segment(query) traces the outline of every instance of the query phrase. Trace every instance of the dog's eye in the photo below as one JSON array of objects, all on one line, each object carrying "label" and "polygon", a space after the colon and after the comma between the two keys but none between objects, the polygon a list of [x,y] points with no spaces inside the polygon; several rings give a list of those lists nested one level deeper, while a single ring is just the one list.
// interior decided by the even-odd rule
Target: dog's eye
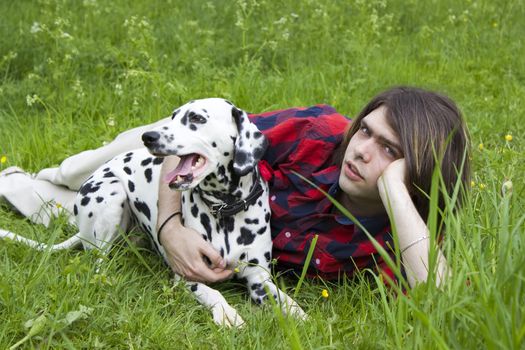
[{"label": "dog's eye", "polygon": [[202,116],[198,114],[192,112],[188,117],[189,117],[189,121],[192,123],[202,124],[206,123],[207,119]]}]

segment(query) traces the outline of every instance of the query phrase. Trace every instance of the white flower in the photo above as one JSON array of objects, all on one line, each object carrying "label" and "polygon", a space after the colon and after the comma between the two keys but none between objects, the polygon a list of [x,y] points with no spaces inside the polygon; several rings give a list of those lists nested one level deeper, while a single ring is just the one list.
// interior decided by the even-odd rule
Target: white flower
[{"label": "white flower", "polygon": [[115,126],[115,121],[113,117],[109,117],[111,118],[108,118],[107,123],[108,126],[113,127]]},{"label": "white flower", "polygon": [[42,29],[39,23],[38,22],[34,22],[31,27],[30,29],[30,33],[34,34],[39,32],[43,30]]},{"label": "white flower", "polygon": [[28,106],[32,106],[33,104],[39,100],[39,99],[38,95],[34,94],[31,96],[32,95],[27,95],[26,98],[26,103]]}]

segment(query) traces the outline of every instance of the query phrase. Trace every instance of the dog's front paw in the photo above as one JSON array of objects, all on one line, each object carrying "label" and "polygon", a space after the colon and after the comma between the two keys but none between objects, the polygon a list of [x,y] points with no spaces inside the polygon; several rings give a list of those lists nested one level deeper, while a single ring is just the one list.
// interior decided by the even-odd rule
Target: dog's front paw
[{"label": "dog's front paw", "polygon": [[217,304],[212,307],[212,311],[213,317],[215,323],[220,326],[233,327],[241,327],[244,325],[244,321],[234,308],[228,305],[223,305]]}]

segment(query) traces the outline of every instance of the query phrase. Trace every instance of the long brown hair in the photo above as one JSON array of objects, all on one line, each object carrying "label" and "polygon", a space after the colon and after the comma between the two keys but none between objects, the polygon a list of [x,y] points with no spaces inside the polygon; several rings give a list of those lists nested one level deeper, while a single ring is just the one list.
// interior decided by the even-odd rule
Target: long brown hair
[{"label": "long brown hair", "polygon": [[[389,125],[398,135],[407,167],[407,183],[412,199],[422,218],[426,220],[429,210],[429,196],[433,173],[437,162],[441,162],[440,169],[447,193],[451,195],[457,181],[461,181],[463,188],[467,189],[470,181],[469,138],[467,129],[460,111],[456,105],[450,98],[438,93],[417,88],[400,86],[392,88],[379,94],[370,101],[352,122],[337,153],[336,160],[341,165],[345,151],[352,136],[359,130],[361,120],[380,106],[386,107],[386,118]],[[439,200],[440,210],[444,209],[443,193],[440,193]]]}]

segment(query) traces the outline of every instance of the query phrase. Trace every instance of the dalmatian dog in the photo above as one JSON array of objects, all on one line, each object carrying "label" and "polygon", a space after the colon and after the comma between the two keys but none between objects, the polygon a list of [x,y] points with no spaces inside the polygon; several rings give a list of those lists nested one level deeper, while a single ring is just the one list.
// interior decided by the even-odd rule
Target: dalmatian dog
[{"label": "dalmatian dog", "polygon": [[[266,149],[267,141],[263,134],[250,122],[246,113],[225,100],[217,98],[190,101],[173,112],[170,122],[143,134],[142,138],[146,148],[133,151],[117,156],[96,170],[86,181],[79,190],[73,211],[79,231],[75,236],[51,247],[2,230],[0,235],[28,244],[35,248],[59,250],[81,245],[86,249],[97,249],[106,254],[121,232],[133,226],[138,227],[151,238],[155,250],[166,259],[166,254],[158,239],[157,228],[157,207],[161,165],[166,155],[177,155],[180,159],[178,165],[161,180],[168,183],[171,189],[181,191],[182,219],[185,226],[196,230],[219,251],[230,267],[235,269],[237,278],[245,281],[252,300],[259,304],[264,304],[270,296],[277,301],[285,314],[290,314],[300,319],[305,319],[306,315],[298,304],[276,286],[272,281],[270,273],[271,252],[270,213],[267,184],[260,176],[257,164]],[[211,309],[215,324],[240,327],[244,322],[237,312],[218,291],[205,284],[186,281],[186,285],[201,304]]]}]

